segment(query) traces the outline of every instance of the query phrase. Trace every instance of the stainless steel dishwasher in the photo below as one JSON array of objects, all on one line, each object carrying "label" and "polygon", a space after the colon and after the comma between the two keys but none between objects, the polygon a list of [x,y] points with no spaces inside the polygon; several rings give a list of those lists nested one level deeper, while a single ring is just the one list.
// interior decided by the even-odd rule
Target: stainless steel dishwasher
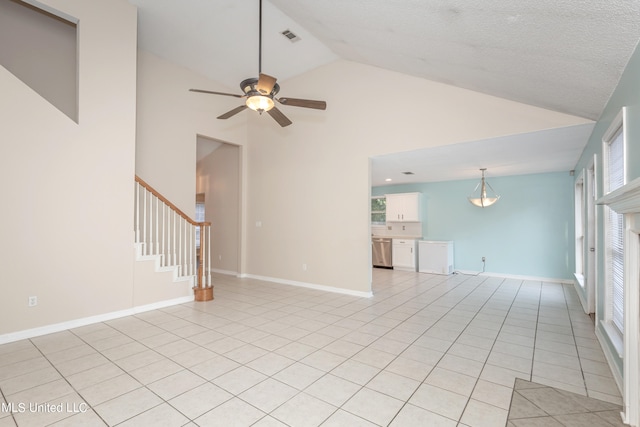
[{"label": "stainless steel dishwasher", "polygon": [[373,266],[376,267],[392,268],[392,238],[376,237],[372,237],[372,254]]}]

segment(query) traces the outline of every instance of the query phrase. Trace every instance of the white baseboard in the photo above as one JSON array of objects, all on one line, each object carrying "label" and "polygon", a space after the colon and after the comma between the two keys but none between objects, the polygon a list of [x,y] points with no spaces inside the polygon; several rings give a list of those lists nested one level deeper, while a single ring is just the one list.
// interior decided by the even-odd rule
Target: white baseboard
[{"label": "white baseboard", "polygon": [[20,340],[27,339],[93,324],[107,321],[140,313],[194,301],[192,296],[183,297],[135,307],[128,309],[73,320],[31,329],[0,335],[0,345]]},{"label": "white baseboard", "polygon": [[578,275],[574,275],[576,276],[576,280],[573,281],[575,291],[579,298],[582,307],[585,313],[585,314],[589,314],[588,306],[585,295],[584,294],[585,290],[584,289],[581,285],[581,283],[584,284],[584,277],[578,277]]},{"label": "white baseboard", "polygon": [[488,272],[474,271],[458,270],[454,271],[461,274],[480,276],[495,277],[522,280],[538,281],[552,283],[569,284],[573,284],[575,280],[569,279],[564,279],[543,277],[522,275],[517,275],[498,273]]},{"label": "white baseboard", "polygon": [[243,274],[238,277],[244,278],[248,278],[265,281],[300,287],[312,289],[329,292],[344,294],[359,297],[369,298],[373,296],[373,291],[365,292],[346,289],[304,282],[295,281],[284,279],[248,274]]},{"label": "white baseboard", "polygon": [[237,277],[241,277],[241,276],[238,272],[234,271],[225,270],[219,269],[211,269],[210,272],[212,273],[216,273],[220,274],[233,276]]}]

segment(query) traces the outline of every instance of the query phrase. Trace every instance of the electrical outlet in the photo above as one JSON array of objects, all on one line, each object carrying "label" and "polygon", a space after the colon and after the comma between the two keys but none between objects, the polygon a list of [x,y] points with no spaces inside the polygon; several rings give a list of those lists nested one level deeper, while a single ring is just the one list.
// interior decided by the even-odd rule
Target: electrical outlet
[{"label": "electrical outlet", "polygon": [[303,271],[307,271],[307,264],[305,263],[303,264],[302,265],[302,269]]},{"label": "electrical outlet", "polygon": [[486,262],[486,256],[485,258],[483,255],[482,260],[483,263]]},{"label": "electrical outlet", "polygon": [[37,296],[32,296],[28,297],[28,306],[31,307],[36,306],[38,302],[37,300]]}]

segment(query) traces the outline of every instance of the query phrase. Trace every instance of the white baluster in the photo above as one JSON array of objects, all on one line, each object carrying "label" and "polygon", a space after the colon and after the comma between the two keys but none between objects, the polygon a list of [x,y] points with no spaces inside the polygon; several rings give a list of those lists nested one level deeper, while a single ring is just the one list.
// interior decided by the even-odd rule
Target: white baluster
[{"label": "white baluster", "polygon": [[206,235],[206,231],[204,225],[200,230],[200,234],[201,256],[200,263],[201,271],[200,282],[202,287],[206,287],[206,271],[205,267],[206,245],[205,241]]},{"label": "white baluster", "polygon": [[189,224],[187,220],[185,218],[184,223],[184,257],[183,261],[184,265],[183,276],[188,276],[189,272],[189,265],[188,267],[189,261],[188,256],[189,234]]},{"label": "white baluster", "polygon": [[160,255],[160,247],[159,226],[159,213],[160,207],[159,203],[161,203],[160,199],[156,197],[156,207],[155,211],[156,219],[155,236],[156,242],[156,254]]},{"label": "white baluster", "polygon": [[165,245],[166,227],[167,226],[166,221],[166,213],[167,205],[163,203],[162,208],[162,241],[161,245],[162,251],[162,261],[161,265],[166,266],[167,249]]},{"label": "white baluster", "polygon": [[140,242],[140,202],[139,198],[140,196],[140,187],[139,183],[136,182],[135,194],[135,219],[136,223],[135,238],[135,242],[138,243]]},{"label": "white baluster", "polygon": [[177,259],[177,263],[180,267],[180,275],[182,272],[182,223],[183,219],[180,215],[178,218],[178,230]]},{"label": "white baluster", "polygon": [[211,286],[211,243],[210,245],[211,237],[211,228],[209,225],[207,232],[208,236],[207,237],[208,260],[207,264],[207,286]]},{"label": "white baluster", "polygon": [[190,260],[191,267],[190,268],[190,275],[195,275],[195,247],[196,243],[195,234],[196,226],[192,225],[191,226],[191,238],[190,249],[191,253]]},{"label": "white baluster", "polygon": [[173,265],[177,265],[177,254],[176,250],[178,234],[176,224],[177,219],[176,218],[177,215],[175,211],[173,211]]},{"label": "white baluster", "polygon": [[143,245],[144,243],[143,255],[147,255],[148,247],[146,238],[147,210],[147,198],[146,196],[147,192],[146,187],[143,192]]},{"label": "white baluster", "polygon": [[149,221],[150,251],[151,255],[155,254],[154,249],[155,251],[154,232],[154,199],[157,207],[157,198],[151,192],[150,197],[150,204]]}]

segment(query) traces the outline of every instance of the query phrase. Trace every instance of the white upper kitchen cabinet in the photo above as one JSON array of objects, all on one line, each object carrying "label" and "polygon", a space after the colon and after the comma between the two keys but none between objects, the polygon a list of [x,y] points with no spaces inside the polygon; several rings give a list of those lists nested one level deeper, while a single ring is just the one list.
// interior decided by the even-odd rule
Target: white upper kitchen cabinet
[{"label": "white upper kitchen cabinet", "polygon": [[420,197],[421,193],[415,193],[403,193],[389,194],[385,195],[386,199],[386,222],[420,222]]}]

